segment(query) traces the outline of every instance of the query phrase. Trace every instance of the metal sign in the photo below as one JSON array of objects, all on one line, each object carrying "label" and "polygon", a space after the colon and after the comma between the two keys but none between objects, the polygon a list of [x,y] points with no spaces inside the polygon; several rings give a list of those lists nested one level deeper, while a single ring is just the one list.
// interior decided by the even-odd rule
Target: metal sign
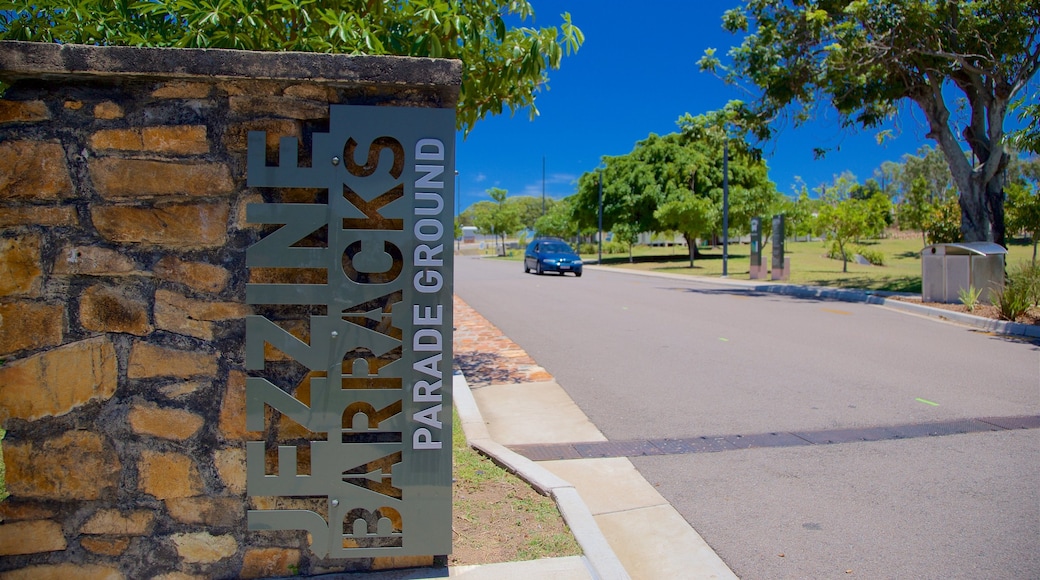
[{"label": "metal sign", "polygon": [[782,270],[784,266],[785,250],[785,216],[782,214],[773,216],[772,220],[773,268]]},{"label": "metal sign", "polygon": [[762,217],[756,216],[751,218],[750,225],[750,265],[755,268],[760,267],[762,263],[762,234],[761,225]]},{"label": "metal sign", "polygon": [[[454,136],[454,110],[385,107],[331,106],[329,132],[313,134],[311,166],[301,166],[296,138],[281,138],[277,165],[266,164],[265,132],[250,132],[248,139],[247,185],[260,188],[319,188],[328,191],[328,203],[266,203],[247,206],[248,222],[280,226],[246,250],[247,267],[325,272],[325,283],[247,284],[246,302],[275,312],[280,308],[308,312],[309,336],[303,340],[288,331],[282,320],[250,315],[246,322],[246,429],[264,433],[264,440],[247,441],[247,494],[282,500],[274,505],[293,505],[291,499],[321,498],[324,509],[258,509],[247,512],[249,530],[307,530],[313,552],[321,558],[337,558],[447,554],[451,552],[451,424]],[[297,445],[277,445],[276,459],[264,457],[274,448],[269,408],[319,436],[309,443],[310,473],[301,473]],[[293,395],[296,385],[279,384],[265,370],[272,362],[264,358],[267,344],[306,368],[311,381],[308,401]]]}]

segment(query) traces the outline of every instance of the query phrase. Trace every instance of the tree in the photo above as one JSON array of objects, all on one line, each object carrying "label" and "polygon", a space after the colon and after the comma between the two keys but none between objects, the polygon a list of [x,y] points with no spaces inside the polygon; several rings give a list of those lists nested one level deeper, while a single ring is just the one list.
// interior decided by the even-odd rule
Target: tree
[{"label": "tree", "polygon": [[958,242],[961,238],[960,223],[961,225],[960,208],[956,199],[950,199],[931,205],[928,213],[924,221],[924,229],[928,242],[933,244]]},{"label": "tree", "polygon": [[1040,193],[1035,188],[1031,189],[1020,182],[1009,184],[1007,205],[1009,230],[1013,232],[1026,231],[1031,238],[1033,247],[1032,262],[1036,262],[1037,257],[1038,239],[1040,239]]},{"label": "tree", "polygon": [[916,180],[923,180],[926,187],[927,199],[929,203],[940,203],[955,195],[950,168],[942,152],[926,145],[918,149],[917,155],[905,154],[902,159],[901,186],[904,195],[909,192]]},{"label": "tree", "polygon": [[502,241],[502,250],[504,254],[506,236],[519,230],[522,226],[516,207],[506,202],[508,191],[500,188],[491,188],[486,191],[493,201],[481,201],[473,206],[474,224],[483,234],[491,234]]},{"label": "tree", "polygon": [[901,230],[911,229],[921,231],[923,244],[927,244],[925,229],[926,220],[932,209],[927,182],[922,178],[918,178],[913,182],[908,193],[904,194],[903,198],[897,207],[899,226]]},{"label": "tree", "polygon": [[[515,196],[509,198],[508,203],[514,205],[519,216],[523,227],[527,228],[534,229],[536,221],[543,215],[543,201],[540,197],[528,196]],[[544,206],[548,212],[556,201],[550,198],[546,198]]]},{"label": "tree", "polygon": [[[701,70],[719,71],[733,84],[745,78],[762,90],[746,121],[755,124],[758,137],[769,138],[773,120],[786,113],[797,123],[808,120],[819,102],[826,100],[838,111],[844,126],[876,127],[894,114],[897,102],[906,98],[920,109],[928,126],[928,135],[942,150],[959,193],[962,237],[967,241],[1005,241],[1004,206],[1004,169],[1008,163],[1004,125],[1009,109],[1040,67],[1040,4],[1034,0],[997,0],[957,1],[919,0],[802,2],[797,0],[748,0],[743,7],[725,12],[722,25],[731,32],[748,32],[741,45],[730,50],[731,65],[725,68],[713,49],[708,49],[700,61]],[[964,114],[949,105],[956,90],[963,96]],[[1036,92],[1021,106],[1026,112],[1036,107]],[[974,161],[965,156],[962,144],[974,155]]]},{"label": "tree", "polygon": [[477,121],[508,108],[512,113],[528,107],[533,118],[537,113],[534,96],[548,80],[549,69],[558,69],[563,55],[577,51],[585,40],[582,31],[572,24],[570,14],[564,13],[559,27],[531,28],[507,28],[506,19],[534,20],[534,11],[527,0],[455,0],[451,1],[367,0],[42,0],[36,2],[0,0],[0,39],[85,44],[293,51],[456,58],[463,62],[461,93],[457,109],[457,125],[467,133]]},{"label": "tree", "polygon": [[1036,263],[1038,238],[1040,240],[1040,156],[1034,156],[1026,158],[1017,155],[1009,167],[1009,181],[1007,205],[1009,230],[1013,233],[1024,232],[1028,233],[1033,243],[1033,256],[1032,261]]},{"label": "tree", "polygon": [[571,218],[571,204],[568,198],[563,200],[558,200],[549,207],[546,214],[538,218],[533,226],[539,236],[550,237],[567,238],[577,232],[577,227]]},{"label": "tree", "polygon": [[[617,224],[634,227],[636,232],[654,232],[671,228],[660,223],[655,213],[663,202],[687,196],[706,197],[717,207],[722,207],[723,189],[723,159],[724,143],[729,140],[730,227],[737,232],[749,232],[751,217],[768,212],[778,201],[775,185],[768,180],[768,168],[757,153],[747,143],[742,129],[732,125],[738,103],[732,103],[722,110],[696,116],[685,115],[677,121],[681,132],[661,136],[654,134],[639,142],[630,154],[603,158],[603,168],[595,173],[587,173],[579,178],[578,192],[574,197],[574,216],[581,227],[596,226],[598,217],[599,179],[603,178],[603,227],[617,232]],[[721,232],[721,213],[717,212],[708,232]]]},{"label": "tree", "polygon": [[837,245],[843,261],[843,273],[847,273],[847,266],[848,258],[847,247],[849,243],[866,235],[869,230],[869,210],[865,201],[850,198],[831,204],[826,204],[821,207],[815,220],[816,234],[821,236]]},{"label": "tree", "polygon": [[699,235],[709,232],[717,218],[718,208],[706,197],[687,195],[668,200],[659,206],[655,212],[655,216],[663,228],[680,232],[686,240],[689,252],[690,262],[690,268],[694,268],[694,261],[696,250],[696,241]]},{"label": "tree", "polygon": [[847,248],[849,243],[867,237],[880,235],[886,226],[891,212],[891,205],[889,199],[875,184],[869,187],[859,184],[852,173],[845,172],[841,175],[836,177],[830,186],[822,186],[822,203],[819,208],[814,223],[815,233],[836,244],[843,261],[843,272],[847,272],[848,253]]}]

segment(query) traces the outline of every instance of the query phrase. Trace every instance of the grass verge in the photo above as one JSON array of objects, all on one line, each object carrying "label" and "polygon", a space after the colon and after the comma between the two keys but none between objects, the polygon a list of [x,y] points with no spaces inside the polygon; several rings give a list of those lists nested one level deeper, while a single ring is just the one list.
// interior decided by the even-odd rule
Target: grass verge
[{"label": "grass verge", "polygon": [[452,565],[481,564],[580,555],[582,551],[564,521],[552,499],[538,494],[531,486],[470,447],[466,442],[457,413],[453,413],[454,428],[453,443],[453,471],[455,482],[453,488],[453,553],[450,559]]},{"label": "grass verge", "polygon": [[[885,266],[863,265],[850,260],[844,273],[842,261],[826,257],[828,244],[822,241],[785,242],[785,256],[791,260],[791,275],[789,283],[807,285],[894,292],[921,293],[921,268],[920,253],[924,246],[919,238],[887,238],[878,240],[868,240],[856,244],[883,255]],[[700,248],[701,256],[696,258],[691,269],[685,247],[661,247],[635,246],[631,260],[627,254],[603,254],[603,265],[640,270],[664,272],[697,276],[721,277],[723,273],[723,252],[721,247]],[[729,245],[726,268],[728,277],[738,279],[750,279],[750,250],[747,244],[734,243]],[[1006,262],[1008,268],[1032,259],[1032,245],[1019,240],[1010,241]],[[772,264],[772,246],[768,243],[763,250],[763,260]],[[514,250],[510,255],[499,259],[522,260],[522,253]],[[588,261],[598,260],[598,254],[583,254],[582,258]]]}]

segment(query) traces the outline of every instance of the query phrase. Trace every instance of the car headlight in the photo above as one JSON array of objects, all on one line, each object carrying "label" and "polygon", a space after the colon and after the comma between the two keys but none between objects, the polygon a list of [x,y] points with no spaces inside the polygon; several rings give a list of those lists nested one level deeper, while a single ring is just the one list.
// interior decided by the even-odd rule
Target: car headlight
[{"label": "car headlight", "polygon": [[543,258],[542,261],[543,263],[548,264],[555,264],[556,261],[554,259],[550,258]]}]

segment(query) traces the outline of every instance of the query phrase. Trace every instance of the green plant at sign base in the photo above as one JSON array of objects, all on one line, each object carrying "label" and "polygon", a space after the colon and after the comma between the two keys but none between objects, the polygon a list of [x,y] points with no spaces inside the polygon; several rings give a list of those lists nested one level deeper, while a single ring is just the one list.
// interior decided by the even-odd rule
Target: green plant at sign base
[{"label": "green plant at sign base", "polygon": [[973,285],[965,289],[959,289],[959,299],[969,312],[974,312],[978,305],[982,290],[980,289],[976,289]]},{"label": "green plant at sign base", "polygon": [[1014,321],[1028,310],[1029,304],[1027,296],[1018,285],[1010,282],[1002,291],[995,293],[992,299],[992,303],[998,309],[998,313],[1003,320]]}]

